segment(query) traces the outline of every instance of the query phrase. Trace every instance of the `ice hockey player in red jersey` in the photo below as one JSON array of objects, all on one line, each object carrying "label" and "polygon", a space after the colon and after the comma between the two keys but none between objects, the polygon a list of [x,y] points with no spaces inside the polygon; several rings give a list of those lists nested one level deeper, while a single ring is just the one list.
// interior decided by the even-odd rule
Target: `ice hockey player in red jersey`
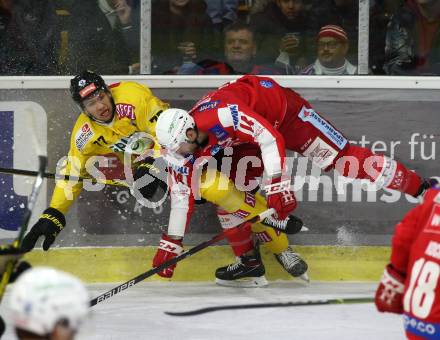
[{"label": "ice hockey player in red jersey", "polygon": [[[185,148],[186,135],[181,132],[194,128],[193,120],[185,111],[178,109],[171,109],[163,112],[164,116],[159,117],[156,130],[158,141],[166,150],[164,157],[169,165],[169,182],[171,195],[171,209],[167,233],[163,235],[152,265],[157,266],[169,259],[178,255],[182,250],[182,243],[196,200],[202,198],[217,205],[217,216],[236,257],[238,262],[228,266],[219,268],[216,272],[216,282],[221,285],[247,287],[257,287],[268,285],[264,275],[264,268],[259,255],[254,249],[251,230],[257,239],[265,244],[266,249],[272,252],[278,261],[289,274],[306,279],[307,264],[289,245],[287,235],[283,231],[290,233],[299,231],[301,224],[295,223],[295,217],[291,216],[280,222],[269,217],[252,224],[243,221],[268,209],[266,199],[253,188],[237,188],[233,180],[245,173],[242,179],[242,184],[248,184],[261,174],[262,168],[251,168],[251,171],[240,171],[240,160],[253,154],[261,162],[258,149],[248,143],[230,148],[223,153],[218,149],[208,153],[208,157],[199,157],[205,150],[201,148],[195,152],[189,150],[179,153],[179,145]],[[166,278],[172,277],[175,265],[157,274]],[[168,142],[174,139],[173,146]],[[228,167],[230,171],[223,169]],[[231,151],[232,157],[228,156]]]},{"label": "ice hockey player in red jersey", "polygon": [[376,292],[375,301],[377,309],[381,312],[387,312],[403,314],[405,331],[408,339],[440,339],[440,292],[439,287],[440,279],[440,187],[438,186],[427,191],[421,204],[409,211],[400,223],[396,227],[392,242],[391,261],[386,267],[382,278]]},{"label": "ice hockey player in red jersey", "polygon": [[[250,143],[260,147],[264,169],[271,180],[265,185],[270,206],[276,209],[280,218],[284,217],[297,206],[290,198],[289,190],[272,193],[275,188],[289,188],[291,178],[283,175],[286,149],[297,152],[312,159],[313,163],[326,171],[334,168],[344,176],[360,179],[368,179],[375,182],[378,186],[396,190],[416,197],[432,185],[429,179],[425,181],[417,174],[407,169],[403,164],[386,156],[373,154],[368,148],[351,145],[344,135],[325,118],[314,110],[308,102],[293,90],[282,87],[271,78],[247,75],[230,82],[203,97],[188,113],[193,117],[196,126],[195,141],[201,145],[209,145],[211,150],[223,149],[228,146]],[[349,166],[347,160],[357,159],[357,171],[351,171],[355,166]]]},{"label": "ice hockey player in red jersey", "polygon": [[[177,169],[188,174],[192,164],[187,165],[183,159],[187,155],[192,155],[187,160],[193,159],[188,163],[194,163],[205,156],[215,156],[230,147],[235,151],[246,146],[251,155],[261,159],[261,164],[257,164],[261,174],[264,170],[268,178],[267,182],[263,184],[269,206],[277,211],[279,222],[283,222],[296,207],[296,201],[291,186],[291,174],[286,172],[285,161],[286,149],[292,150],[311,158],[315,164],[325,170],[335,169],[345,176],[373,181],[379,186],[401,191],[416,197],[432,185],[430,180],[422,180],[420,176],[406,168],[403,164],[385,156],[373,154],[369,149],[352,145],[348,141],[330,122],[314,111],[310,104],[294,91],[282,87],[270,78],[248,75],[226,84],[205,96],[188,112],[177,109],[170,109],[162,114],[156,127],[156,134],[160,144],[171,153],[180,155],[180,165]],[[187,212],[192,209],[188,202],[183,205]],[[357,171],[353,171],[353,159],[358,160],[354,167]],[[247,155],[240,150],[241,157]],[[158,123],[168,121],[164,126]],[[182,217],[187,213],[182,211]]]}]

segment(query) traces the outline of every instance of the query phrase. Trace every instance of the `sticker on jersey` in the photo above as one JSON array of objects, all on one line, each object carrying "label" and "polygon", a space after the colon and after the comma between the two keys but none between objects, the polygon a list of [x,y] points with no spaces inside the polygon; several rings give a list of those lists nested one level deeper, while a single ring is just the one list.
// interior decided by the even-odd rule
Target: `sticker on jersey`
[{"label": "sticker on jersey", "polygon": [[193,106],[193,108],[188,112],[192,112],[198,108],[202,105],[206,103],[211,101],[211,97],[210,96],[206,96],[202,98]]},{"label": "sticker on jersey", "polygon": [[219,151],[223,149],[220,145],[216,144],[217,145],[213,145],[210,151],[210,153],[212,156],[216,155]]},{"label": "sticker on jersey", "polygon": [[125,118],[129,118],[131,120],[135,120],[136,118],[134,111],[135,107],[130,104],[128,104],[120,103],[116,105],[116,110],[119,119]]},{"label": "sticker on jersey", "polygon": [[75,144],[78,150],[82,151],[84,147],[87,143],[93,136],[94,134],[88,123],[85,123],[77,133],[75,137]]},{"label": "sticker on jersey", "polygon": [[338,151],[334,149],[334,148],[320,138],[318,136],[313,142],[303,153],[303,154],[311,159],[314,164],[321,168],[325,168],[332,164],[334,160],[338,155]]},{"label": "sticker on jersey", "polygon": [[81,90],[80,89],[79,93],[82,99],[83,98],[87,97],[90,93],[94,92],[97,88],[95,84],[93,83],[90,84]]},{"label": "sticker on jersey", "polygon": [[239,121],[239,116],[238,105],[235,104],[231,105],[228,104],[229,112],[230,110],[233,121],[233,126],[234,130],[236,130],[238,129]]},{"label": "sticker on jersey", "polygon": [[338,131],[331,126],[328,122],[312,109],[307,108],[303,106],[299,114],[298,113],[299,118],[305,122],[309,122],[317,128],[327,137],[333,142],[335,143],[338,148],[342,150],[348,142],[346,138]]},{"label": "sticker on jersey", "polygon": [[424,232],[429,232],[433,233],[440,234],[440,205],[436,204],[433,207],[431,214],[427,223],[424,229]]},{"label": "sticker on jersey", "polygon": [[409,333],[423,339],[432,340],[439,339],[440,331],[440,324],[436,323],[429,322],[425,320],[421,320],[410,315],[404,314],[404,329]]},{"label": "sticker on jersey", "polygon": [[273,87],[273,83],[270,81],[265,80],[261,80],[260,83],[261,86],[265,88],[271,88]]},{"label": "sticker on jersey", "polygon": [[247,192],[245,192],[245,203],[252,207],[255,207],[256,202],[255,195],[251,193]]},{"label": "sticker on jersey", "polygon": [[129,141],[129,137],[123,137],[118,140],[118,141],[108,147],[114,152],[125,152],[125,150],[127,146]]},{"label": "sticker on jersey", "polygon": [[217,107],[220,102],[219,100],[214,100],[216,101],[211,101],[203,104],[199,106],[198,111],[201,112],[202,112],[209,109],[213,109]]},{"label": "sticker on jersey", "polygon": [[180,174],[185,175],[189,175],[189,167],[185,166],[180,166],[169,162],[168,164],[172,169],[174,171]]},{"label": "sticker on jersey", "polygon": [[218,124],[215,125],[215,126],[209,129],[209,131],[213,133],[216,137],[218,140],[222,141],[228,138],[229,136],[229,135],[226,130],[222,129],[224,128]]}]

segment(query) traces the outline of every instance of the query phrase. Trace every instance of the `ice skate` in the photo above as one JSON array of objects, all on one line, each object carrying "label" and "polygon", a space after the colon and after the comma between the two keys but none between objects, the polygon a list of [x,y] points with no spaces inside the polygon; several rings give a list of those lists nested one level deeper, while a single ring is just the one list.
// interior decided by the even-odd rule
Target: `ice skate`
[{"label": "ice skate", "polygon": [[268,285],[268,282],[265,277],[265,268],[258,255],[251,255],[249,256],[244,256],[238,257],[236,262],[227,266],[223,267],[217,269],[215,274],[216,278],[216,282],[218,285],[232,287],[246,287],[250,288],[255,287],[263,287]]},{"label": "ice skate", "polygon": [[283,266],[286,271],[294,277],[298,277],[308,282],[310,281],[307,274],[308,265],[302,258],[289,247],[287,249],[279,254],[275,254],[277,261]]}]

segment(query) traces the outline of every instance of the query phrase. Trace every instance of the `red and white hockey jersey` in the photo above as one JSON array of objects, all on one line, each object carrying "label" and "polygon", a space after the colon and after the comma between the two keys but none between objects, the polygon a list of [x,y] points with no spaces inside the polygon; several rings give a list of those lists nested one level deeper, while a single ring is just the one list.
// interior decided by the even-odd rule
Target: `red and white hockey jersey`
[{"label": "red and white hockey jersey", "polygon": [[391,262],[395,269],[406,274],[405,289],[403,304],[405,315],[405,328],[409,337],[415,339],[423,338],[430,339],[440,339],[440,187],[428,190],[422,204],[412,209],[396,227],[395,233],[393,237]]},{"label": "red and white hockey jersey", "polygon": [[193,209],[194,200],[191,179],[194,169],[204,165],[210,157],[214,156],[222,149],[248,143],[253,144],[261,149],[261,156],[266,174],[270,177],[280,175],[284,167],[285,157],[285,147],[284,138],[277,130],[286,115],[287,104],[284,90],[270,78],[251,76],[243,76],[237,80],[229,83],[203,97],[190,111],[198,130],[208,133],[209,139],[207,146],[185,160],[180,159],[175,155],[168,154],[165,158],[170,165],[171,179],[171,213],[168,234],[173,235],[183,235]]}]

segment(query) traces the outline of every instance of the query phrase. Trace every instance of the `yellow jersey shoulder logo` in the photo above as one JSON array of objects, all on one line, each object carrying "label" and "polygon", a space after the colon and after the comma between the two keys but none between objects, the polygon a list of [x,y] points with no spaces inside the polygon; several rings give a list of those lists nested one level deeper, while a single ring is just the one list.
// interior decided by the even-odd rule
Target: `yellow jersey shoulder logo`
[{"label": "yellow jersey shoulder logo", "polygon": [[93,136],[94,135],[93,131],[90,126],[89,123],[85,123],[81,127],[76,134],[75,139],[75,144],[78,150],[82,151],[84,147],[87,143]]},{"label": "yellow jersey shoulder logo", "polygon": [[116,105],[116,110],[119,119],[125,118],[129,118],[131,120],[135,120],[136,118],[134,110],[135,108],[133,105],[124,103],[119,103],[117,104]]}]

